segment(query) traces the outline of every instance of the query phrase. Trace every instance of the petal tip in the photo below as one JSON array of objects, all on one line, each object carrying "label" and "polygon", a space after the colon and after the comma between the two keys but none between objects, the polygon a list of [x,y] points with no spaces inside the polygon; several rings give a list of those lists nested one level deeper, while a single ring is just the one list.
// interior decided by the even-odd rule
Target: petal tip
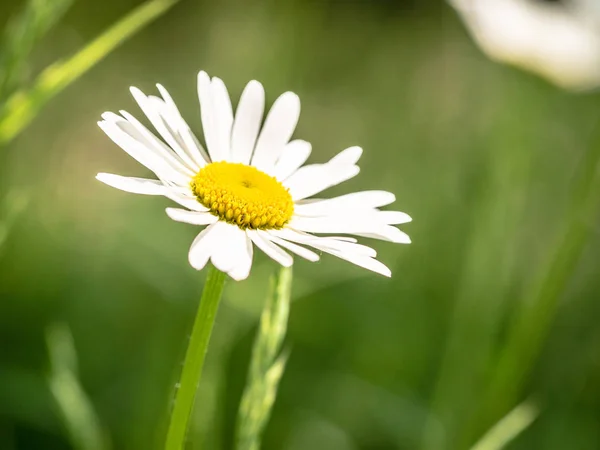
[{"label": "petal tip", "polygon": [[234,269],[227,274],[235,281],[242,281],[247,279],[250,273],[249,271],[240,272],[236,272]]},{"label": "petal tip", "polygon": [[138,95],[144,95],[142,91],[138,88],[134,86],[130,86],[129,89],[130,92],[134,97]]}]

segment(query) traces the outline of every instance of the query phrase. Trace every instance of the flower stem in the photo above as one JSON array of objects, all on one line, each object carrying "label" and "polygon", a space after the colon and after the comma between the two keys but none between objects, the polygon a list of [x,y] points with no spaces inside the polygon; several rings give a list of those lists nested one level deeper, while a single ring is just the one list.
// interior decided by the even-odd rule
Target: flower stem
[{"label": "flower stem", "polygon": [[203,367],[206,353],[222,292],[226,275],[214,267],[210,266],[200,303],[194,323],[177,391],[167,434],[165,450],[180,450],[184,448],[187,429]]}]

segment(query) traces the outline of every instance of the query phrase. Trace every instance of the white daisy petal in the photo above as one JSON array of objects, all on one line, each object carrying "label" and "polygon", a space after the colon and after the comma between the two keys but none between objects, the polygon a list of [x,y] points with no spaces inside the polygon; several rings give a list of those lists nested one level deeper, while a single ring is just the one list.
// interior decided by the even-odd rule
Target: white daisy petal
[{"label": "white daisy petal", "polygon": [[161,182],[157,180],[121,176],[107,173],[98,173],[96,179],[110,186],[120,190],[136,194],[151,195],[165,195],[170,189]]},{"label": "white daisy petal", "polygon": [[377,211],[376,217],[384,223],[390,225],[395,225],[407,223],[411,222],[412,218],[407,214],[403,212],[395,211]]},{"label": "white daisy petal", "polygon": [[214,239],[219,241],[213,250],[211,257],[211,261],[215,267],[221,271],[229,274],[234,269],[239,265],[240,258],[245,256],[246,252],[246,245],[247,237],[243,230],[236,226],[225,222],[219,221],[216,225],[219,235]]},{"label": "white daisy petal", "polygon": [[279,159],[275,165],[272,175],[279,180],[282,181],[289,177],[301,167],[307,160],[311,152],[312,147],[310,143],[302,140],[293,140],[286,145],[283,150]]},{"label": "white daisy petal", "polygon": [[270,174],[285,145],[288,143],[296,127],[299,118],[300,110],[300,101],[297,95],[291,92],[286,92],[277,99],[269,112],[264,125],[257,142],[256,147],[251,164],[260,170]]},{"label": "white daisy petal", "polygon": [[99,127],[106,133],[109,138],[123,149],[127,153],[137,161],[156,174],[160,179],[174,182],[180,185],[183,185],[189,182],[189,176],[183,171],[175,168],[160,155],[156,153],[139,141],[135,139],[121,129],[117,124],[105,120],[98,122]]},{"label": "white daisy petal", "polygon": [[288,188],[290,193],[295,201],[309,197],[318,193],[330,187],[334,186],[354,177],[358,174],[360,170],[358,166],[338,166],[326,164],[320,165],[311,165],[302,167],[291,176],[285,180],[284,185]]},{"label": "white daisy petal", "polygon": [[210,158],[191,130],[188,124],[183,118],[176,105],[169,93],[161,84],[157,84],[157,87],[163,98],[166,106],[171,112],[174,117],[174,127],[181,137],[184,143],[184,148],[198,167],[202,167],[210,162]]},{"label": "white daisy petal", "polygon": [[199,233],[191,245],[188,256],[189,263],[194,268],[198,270],[202,270],[210,258],[214,247],[219,245],[218,236],[219,238],[219,230],[216,226],[220,223],[218,222],[210,225]]},{"label": "white daisy petal", "polygon": [[[216,141],[219,148],[218,152],[220,160],[231,161],[231,134],[233,122],[233,115],[231,101],[226,87],[222,80],[214,76],[211,83],[211,91],[214,117],[215,135]],[[213,157],[213,161],[219,161]]]},{"label": "white daisy petal", "polygon": [[166,212],[169,217],[174,220],[180,222],[196,225],[208,225],[218,221],[218,217],[208,212],[191,211],[175,208],[166,208]]},{"label": "white daisy petal", "polygon": [[233,126],[231,140],[231,161],[246,164],[250,163],[251,158],[258,135],[264,112],[265,98],[265,93],[262,84],[256,81],[250,81],[247,85],[242,94],[237,108],[235,120]]},{"label": "white daisy petal", "polygon": [[408,214],[397,211],[382,211],[372,208],[363,210],[359,204],[355,208],[348,207],[341,209],[330,208],[327,212],[321,210],[322,214],[311,214],[309,209],[309,214],[306,214],[302,207],[295,207],[294,212],[295,216],[311,219],[319,219],[344,223],[347,222],[360,222],[371,226],[388,225],[396,225],[410,222],[412,219]]},{"label": "white daisy petal", "polygon": [[140,144],[147,149],[146,152],[150,151],[162,160],[165,160],[168,164],[179,172],[189,175],[194,173],[181,159],[172,149],[167,146],[134,117],[125,111],[121,111],[123,117],[111,112],[106,112],[101,115],[105,121],[116,125],[122,131],[135,140]]},{"label": "white daisy petal", "polygon": [[390,270],[380,262],[374,259],[376,252],[372,249],[362,245],[339,241],[327,237],[323,238],[299,233],[292,230],[283,229],[270,231],[277,236],[284,236],[288,239],[304,243],[325,252],[360,266],[389,277],[391,274]]},{"label": "white daisy petal", "polygon": [[306,245],[310,245],[324,251],[336,251],[358,255],[356,256],[376,257],[377,253],[373,248],[360,244],[345,241],[337,239],[332,239],[328,237],[319,237],[313,236],[315,239],[307,241]]},{"label": "white daisy petal", "polygon": [[333,239],[340,241],[348,242],[352,243],[356,243],[359,241],[356,239],[351,237],[343,236],[328,236],[328,238]]},{"label": "white daisy petal", "polygon": [[376,239],[389,241],[395,243],[410,244],[411,240],[408,235],[397,228],[387,225],[372,231],[373,232],[356,232],[350,233],[358,236],[371,238]]},{"label": "white daisy petal", "polygon": [[211,81],[206,72],[200,71],[198,75],[198,95],[200,104],[202,125],[207,149],[211,159],[211,161],[218,161],[223,159],[220,150],[217,139],[215,112],[213,104],[213,99],[211,87]]},{"label": "white daisy petal", "polygon": [[204,212],[210,210],[204,206],[194,197],[188,195],[178,194],[173,192],[173,193],[164,194],[166,197],[184,207],[193,211]]},{"label": "white daisy petal", "polygon": [[381,262],[375,259],[369,257],[359,256],[342,252],[332,251],[328,252],[337,257],[369,270],[387,277],[391,277],[391,270]]},{"label": "white daisy petal", "polygon": [[357,255],[375,257],[377,254],[375,250],[365,245],[357,244],[355,239],[329,236],[323,237],[313,235],[288,228],[278,230],[270,230],[271,234],[289,241],[300,243],[311,246],[320,250],[333,250],[353,253]]},{"label": "white daisy petal", "polygon": [[184,145],[179,135],[174,129],[173,122],[177,120],[173,113],[166,106],[165,102],[157,97],[150,96],[146,96],[142,91],[135,87],[131,87],[130,91],[139,106],[155,128],[183,164],[193,172],[197,172],[199,167],[188,155],[183,148]]},{"label": "white daisy petal", "polygon": [[245,246],[240,248],[240,252],[238,256],[238,262],[236,266],[228,273],[234,280],[239,281],[246,279],[249,275],[251,268],[252,264],[253,250],[253,245],[251,239],[244,233],[242,233],[245,239]]},{"label": "white daisy petal", "polygon": [[374,238],[399,243],[410,243],[410,240],[406,234],[398,229],[389,225],[385,225],[367,220],[361,220],[358,216],[354,221],[340,220],[336,217],[302,217],[296,216],[289,222],[289,227],[295,229],[307,232],[326,233],[345,233]]},{"label": "white daisy petal", "polygon": [[269,239],[268,233],[258,230],[247,229],[246,232],[248,236],[254,243],[257,247],[274,260],[285,267],[290,267],[293,263],[293,258]]},{"label": "white daisy petal", "polygon": [[357,163],[361,156],[363,151],[361,147],[353,146],[342,151],[331,159],[328,164],[353,165]]},{"label": "white daisy petal", "polygon": [[300,202],[295,205],[295,213],[299,215],[308,216],[315,216],[328,215],[341,210],[349,210],[354,211],[359,210],[376,208],[387,205],[395,201],[395,195],[389,192],[383,191],[364,191],[344,195],[328,199],[308,201],[307,203]]},{"label": "white daisy petal", "polygon": [[274,231],[270,229],[269,233],[271,234],[270,239],[273,243],[281,246],[306,259],[310,261],[315,262],[319,260],[319,255],[311,251],[292,242],[287,241],[278,237],[270,232]]},{"label": "white daisy petal", "polygon": [[[189,169],[185,167],[172,151],[142,125],[138,122],[132,122],[112,112],[106,112],[101,115],[104,120],[98,122],[99,127],[118,145],[122,148],[129,154],[147,167],[153,160],[155,165],[160,163],[182,174],[187,175]],[[136,153],[146,160],[141,162]]]}]

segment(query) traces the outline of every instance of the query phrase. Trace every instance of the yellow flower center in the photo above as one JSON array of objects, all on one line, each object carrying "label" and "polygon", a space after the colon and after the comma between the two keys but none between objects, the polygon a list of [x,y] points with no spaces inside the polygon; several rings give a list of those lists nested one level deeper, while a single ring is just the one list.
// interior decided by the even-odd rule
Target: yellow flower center
[{"label": "yellow flower center", "polygon": [[294,210],[294,204],[291,196],[286,188],[277,180],[253,167],[238,163],[222,162],[214,162],[202,168],[194,177],[191,183],[191,187],[199,202],[209,209],[211,213],[223,220],[233,224],[237,224],[240,228],[263,229],[278,229],[283,227],[292,217]]}]

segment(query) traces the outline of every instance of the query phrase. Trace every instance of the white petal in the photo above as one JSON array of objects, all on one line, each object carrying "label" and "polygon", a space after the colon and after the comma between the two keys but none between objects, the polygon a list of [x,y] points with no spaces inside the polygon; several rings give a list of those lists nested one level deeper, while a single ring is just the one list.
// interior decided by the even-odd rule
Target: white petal
[{"label": "white petal", "polygon": [[394,194],[384,191],[370,191],[356,192],[329,199],[317,200],[294,205],[295,213],[305,216],[317,216],[333,214],[334,212],[347,209],[354,210],[371,209],[387,205],[394,202],[395,198]]},{"label": "white petal", "polygon": [[359,146],[353,146],[342,151],[331,159],[328,164],[353,165],[357,163],[361,156],[363,151]]},{"label": "white petal", "polygon": [[136,194],[153,195],[166,195],[170,189],[161,182],[157,180],[139,178],[129,177],[125,177],[117,175],[105,173],[98,173],[96,179],[110,186],[120,190]]},{"label": "white petal", "polygon": [[[214,76],[211,83],[211,91],[213,106],[215,133],[215,139],[219,148],[218,152],[221,160],[229,161],[231,158],[231,134],[233,122],[233,115],[231,101],[226,87],[222,80]],[[218,161],[218,159],[213,159],[213,161]]]},{"label": "white petal", "polygon": [[189,176],[193,175],[194,171],[190,169],[172,149],[166,145],[151,132],[133,116],[125,111],[121,111],[123,117],[111,112],[106,112],[101,115],[106,122],[116,125],[118,129],[122,131],[146,148],[146,153],[151,152],[176,170]]},{"label": "white petal", "polygon": [[189,176],[185,171],[177,169],[151,148],[134,138],[113,122],[104,120],[97,123],[106,135],[137,161],[155,173],[157,177],[163,180],[168,180],[180,185],[184,185],[189,183]]},{"label": "white petal", "polygon": [[355,239],[348,240],[347,238],[330,236],[324,237],[317,236],[291,229],[286,228],[279,230],[271,230],[270,233],[286,240],[300,243],[311,246],[320,250],[332,250],[341,251],[363,256],[375,257],[377,254],[375,250],[365,245],[357,244]]},{"label": "white petal", "polygon": [[369,270],[387,277],[391,277],[391,270],[381,262],[375,259],[369,257],[359,256],[349,253],[340,252],[334,251],[328,252],[337,257]]},{"label": "white petal", "polygon": [[236,226],[220,220],[216,225],[219,234],[217,238],[218,242],[213,248],[211,257],[211,261],[216,268],[225,273],[229,273],[239,265],[240,258],[244,256],[246,252],[246,242],[247,238],[243,230]]},{"label": "white petal", "polygon": [[167,108],[163,100],[157,97],[147,96],[140,90],[131,86],[130,91],[139,106],[155,128],[184,165],[193,172],[197,172],[199,167],[187,154],[183,149],[183,143],[177,132],[174,131],[172,123],[177,119],[173,117],[172,112]]},{"label": "white petal", "polygon": [[337,251],[357,255],[355,256],[376,257],[378,253],[372,248],[361,244],[353,243],[327,237],[314,237],[317,238],[307,242],[306,245],[310,245],[324,251]]},{"label": "white petal", "polygon": [[338,241],[327,237],[323,238],[300,233],[287,229],[281,230],[271,230],[277,236],[283,235],[288,239],[304,243],[325,252],[350,262],[356,265],[386,276],[392,276],[390,271],[384,264],[372,258],[377,255],[374,250],[368,247],[347,242]]},{"label": "white petal", "polygon": [[304,166],[282,183],[287,187],[294,201],[300,200],[309,197],[349,179],[357,175],[360,170],[358,166],[342,166],[325,164],[315,165]]},{"label": "white petal", "polygon": [[403,212],[395,211],[377,211],[376,218],[386,224],[391,225],[395,225],[407,223],[412,221],[412,218],[407,214]]},{"label": "white petal", "polygon": [[196,225],[208,225],[218,221],[218,217],[208,212],[191,211],[175,208],[166,208],[166,212],[169,217],[174,220],[180,222]]},{"label": "white petal", "polygon": [[391,241],[397,243],[410,243],[410,239],[405,233],[394,227],[367,220],[363,221],[358,217],[353,220],[345,220],[344,218],[330,217],[304,217],[294,216],[289,224],[289,227],[295,229],[307,232],[326,233],[345,233],[385,240]]},{"label": "white petal", "polygon": [[196,198],[192,196],[175,193],[169,193],[164,196],[174,201],[180,205],[190,210],[194,211],[205,212],[209,210],[199,202]]},{"label": "white petal", "polygon": [[311,251],[292,242],[287,241],[276,236],[273,233],[270,237],[271,241],[310,261],[315,262],[319,260],[319,255]]},{"label": "white petal", "polygon": [[275,165],[272,175],[279,180],[282,181],[289,177],[301,167],[307,160],[311,152],[312,147],[309,142],[301,140],[293,140],[286,145],[283,150],[279,159]]},{"label": "white petal", "polygon": [[266,254],[284,267],[290,267],[293,263],[293,258],[287,253],[275,244],[269,240],[269,235],[265,232],[258,230],[252,230],[248,229],[246,232],[248,236],[254,243],[259,248]]},{"label": "white petal", "polygon": [[348,242],[352,243],[356,243],[359,241],[356,239],[351,237],[343,236],[328,236],[328,238],[333,239],[340,241]]},{"label": "white petal", "polygon": [[275,163],[279,157],[284,147],[289,141],[296,127],[300,113],[300,101],[297,95],[291,92],[286,92],[279,97],[273,105],[265,121],[265,124],[258,139],[251,164],[260,170],[271,174]]},{"label": "white petal", "polygon": [[342,223],[344,227],[346,222],[351,222],[364,224],[370,226],[375,227],[383,225],[396,225],[410,222],[412,219],[408,214],[397,211],[382,211],[372,208],[362,209],[361,204],[353,208],[348,206],[343,209],[336,209],[332,206],[327,212],[320,208],[312,211],[320,211],[322,214],[306,214],[304,209],[300,207],[304,205],[295,205],[294,210],[294,215],[300,218],[317,219],[338,223]]},{"label": "white petal", "polygon": [[237,108],[235,120],[232,131],[231,142],[231,161],[246,164],[250,163],[251,158],[258,135],[264,112],[265,94],[263,86],[258,81],[250,81],[247,85],[242,94]]},{"label": "white petal", "polygon": [[200,271],[207,263],[211,256],[214,246],[218,245],[219,230],[217,226],[219,222],[210,225],[199,233],[191,245],[188,257],[189,262],[192,267]]},{"label": "white petal", "polygon": [[384,240],[396,243],[409,244],[411,243],[411,239],[408,235],[397,228],[387,225],[370,232],[353,232],[352,234],[359,236],[377,239]]},{"label": "white petal", "polygon": [[184,143],[184,148],[198,167],[202,167],[210,162],[210,158],[191,130],[188,124],[183,118],[171,96],[165,88],[161,85],[157,83],[157,87],[163,98],[166,105],[171,111],[173,116],[175,116],[174,125]]},{"label": "white petal", "polygon": [[[149,96],[144,100],[138,99],[140,106],[155,128],[177,157],[192,173],[196,173],[203,164],[199,164],[189,155],[186,144],[178,131],[180,127],[179,123],[180,119],[175,115],[161,98],[154,96]],[[125,111],[120,112],[131,120]]]},{"label": "white petal", "polygon": [[245,239],[245,245],[242,252],[241,250],[238,257],[237,265],[228,273],[234,280],[239,281],[246,279],[249,275],[252,266],[253,248],[252,242],[248,236],[244,233],[242,233]]},{"label": "white petal", "polygon": [[211,86],[211,81],[206,72],[200,71],[198,75],[198,93],[201,111],[202,126],[207,149],[212,161],[223,160],[220,150],[217,139],[216,123]]}]

